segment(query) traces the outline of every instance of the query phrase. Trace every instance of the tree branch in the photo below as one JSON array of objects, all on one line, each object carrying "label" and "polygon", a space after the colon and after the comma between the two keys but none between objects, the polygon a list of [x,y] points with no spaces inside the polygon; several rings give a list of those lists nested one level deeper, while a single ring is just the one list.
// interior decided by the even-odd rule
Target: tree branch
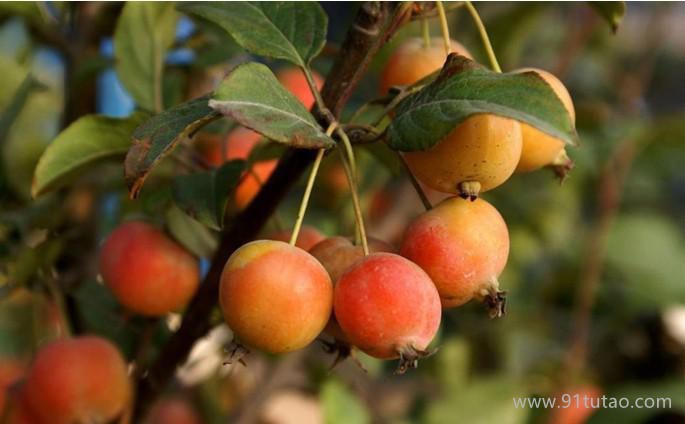
[{"label": "tree branch", "polygon": [[[221,273],[225,263],[232,252],[245,243],[254,239],[292,186],[315,157],[316,150],[291,150],[282,157],[276,169],[260,190],[255,198],[230,224],[224,232],[208,273],[184,314],[182,325],[163,348],[155,363],[151,365],[138,384],[137,391],[136,418],[140,419],[150,405],[173,376],[178,366],[184,363],[194,343],[209,331],[211,313],[216,304]],[[406,6],[397,7],[395,3],[375,2],[365,2],[360,8],[341,48],[338,56],[322,90],[322,97],[331,112],[337,116],[363,75],[377,50],[403,22]],[[327,125],[331,117],[324,111],[314,109],[314,114],[323,126]],[[396,7],[398,13],[391,13]]]}]

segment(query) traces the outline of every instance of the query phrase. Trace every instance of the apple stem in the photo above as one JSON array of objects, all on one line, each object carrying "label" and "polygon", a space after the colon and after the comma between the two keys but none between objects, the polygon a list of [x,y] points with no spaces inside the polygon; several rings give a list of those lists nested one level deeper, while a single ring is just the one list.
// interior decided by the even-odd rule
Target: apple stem
[{"label": "apple stem", "polygon": [[478,30],[483,44],[486,51],[493,70],[499,73],[503,72],[502,71],[495,54],[489,38],[488,34],[480,17],[477,11],[473,5],[469,0],[465,2],[466,7],[470,14]]},{"label": "apple stem", "polygon": [[430,30],[428,20],[424,15],[422,18],[422,31],[424,46],[425,48],[429,48],[431,43],[430,34]]},{"label": "apple stem", "polygon": [[399,160],[407,174],[412,185],[419,197],[424,206],[427,211],[432,209],[433,207],[428,197],[421,186],[409,167],[401,153],[397,151],[397,155]]},{"label": "apple stem", "polygon": [[436,1],[436,5],[438,10],[440,23],[443,37],[445,52],[446,56],[450,54],[451,48],[451,43],[447,19],[444,7],[441,1]]},{"label": "apple stem", "polygon": [[346,133],[342,129],[338,129],[337,132],[338,135],[342,141],[345,152],[345,156],[346,156],[349,162],[352,173],[353,178],[357,181],[357,171],[356,162],[354,154],[352,145]]},{"label": "apple stem", "polygon": [[309,87],[314,97],[316,105],[323,111],[326,107],[322,97],[318,89],[313,76],[311,70],[308,65],[304,65],[300,67],[302,69]]},{"label": "apple stem", "polygon": [[[316,176],[326,149],[319,149],[308,178],[307,184],[305,189],[296,220],[289,243],[290,245],[295,246],[303,221]],[[337,124],[336,122],[329,127],[334,129]]]},{"label": "apple stem", "polygon": [[346,154],[341,154],[341,158],[350,188],[357,227],[363,250],[365,256],[369,254],[369,249],[360,201],[359,199],[356,174],[352,164],[354,163],[354,155],[351,144],[347,135],[342,129],[338,129],[337,133],[341,139],[345,147],[344,152]]}]

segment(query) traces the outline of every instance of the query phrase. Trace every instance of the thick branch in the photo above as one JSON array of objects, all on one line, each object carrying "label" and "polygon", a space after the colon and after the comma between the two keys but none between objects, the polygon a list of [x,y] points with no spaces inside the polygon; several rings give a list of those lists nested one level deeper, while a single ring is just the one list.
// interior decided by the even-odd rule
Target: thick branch
[{"label": "thick branch", "polygon": [[[157,360],[138,383],[136,415],[139,419],[150,404],[173,376],[178,366],[184,363],[195,341],[206,334],[210,328],[210,315],[217,301],[220,276],[224,265],[231,253],[245,243],[254,239],[292,186],[315,157],[316,152],[312,150],[294,150],[287,153],[279,162],[277,168],[248,207],[237,216],[223,233],[220,245],[214,258],[208,274],[185,312],[182,325],[163,348]],[[359,11],[322,90],[322,95],[325,103],[335,115],[339,113],[364,73],[373,56],[382,44],[397,27],[393,20],[398,18],[396,13],[391,20],[390,10],[394,4],[375,2],[364,2]],[[320,111],[314,111],[322,125],[327,125],[329,117]]]}]

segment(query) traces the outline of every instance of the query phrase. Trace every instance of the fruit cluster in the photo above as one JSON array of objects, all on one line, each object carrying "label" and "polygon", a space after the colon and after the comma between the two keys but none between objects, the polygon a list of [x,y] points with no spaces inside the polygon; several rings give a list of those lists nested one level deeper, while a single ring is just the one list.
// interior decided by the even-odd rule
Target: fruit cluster
[{"label": "fruit cluster", "polygon": [[[406,152],[404,157],[413,174],[424,184],[432,189],[447,193],[453,193],[465,198],[475,199],[478,194],[500,186],[515,172],[528,172],[550,166],[562,179],[573,165],[566,152],[564,142],[529,125],[509,118],[484,113],[473,115],[458,125],[433,148],[426,151]],[[382,87],[411,85],[441,68],[445,58],[441,50],[431,49],[420,50],[421,39],[411,39],[397,49],[383,75]],[[572,120],[575,121],[575,111],[570,95],[563,85],[554,75],[542,69],[522,68],[513,73],[533,72],[548,84],[564,105]],[[398,70],[404,68],[395,65],[415,62],[422,63],[421,68],[414,68],[410,79]],[[453,52],[466,57],[472,57],[459,43],[452,42]]]},{"label": "fruit cluster", "polygon": [[[491,114],[478,114],[465,120],[429,151],[403,153],[410,170],[423,185],[442,192],[456,194],[415,219],[407,228],[398,255],[386,242],[370,241],[370,255],[344,237],[332,237],[316,243],[287,245],[288,235],[283,234],[275,240],[254,241],[238,249],[228,260],[221,278],[220,301],[225,320],[241,343],[272,353],[282,353],[302,348],[314,340],[323,331],[334,338],[339,346],[353,346],[374,357],[385,359],[400,358],[399,372],[416,365],[416,360],[429,353],[429,345],[439,328],[442,308],[458,307],[474,299],[487,305],[491,317],[503,316],[505,303],[504,292],[500,291],[498,279],[506,264],[509,251],[508,229],[501,215],[493,206],[477,196],[502,184],[515,172],[527,172],[548,166],[562,175],[572,166],[561,141],[524,123]],[[411,39],[400,46],[387,63],[381,82],[383,93],[391,87],[410,85],[441,68],[445,58],[442,49],[425,47],[421,40]],[[534,72],[550,85],[573,118],[573,105],[566,89],[553,75],[539,69],[522,69],[516,72]],[[453,51],[470,58],[469,53],[460,43],[452,42]]]},{"label": "fruit cluster", "polygon": [[[298,350],[316,339],[324,331],[335,339],[337,346],[353,346],[372,356],[385,359],[400,358],[399,372],[416,365],[417,359],[429,353],[429,345],[439,328],[442,308],[458,307],[474,299],[487,305],[491,317],[503,316],[505,299],[497,281],[506,264],[509,251],[508,228],[498,210],[477,195],[501,185],[515,172],[528,172],[548,165],[562,171],[571,167],[563,142],[526,124],[491,114],[476,114],[465,120],[430,150],[402,154],[410,170],[424,186],[454,195],[415,219],[406,230],[399,252],[380,240],[371,240],[369,254],[343,237],[324,238],[316,229],[305,227],[295,246],[287,243],[291,233],[284,232],[246,244],[233,253],[225,265],[221,279],[219,298],[224,317],[239,342],[274,354]],[[182,308],[193,295],[200,281],[197,260],[153,226],[140,222],[124,223],[108,237],[101,251],[100,271],[104,281],[123,305],[131,311],[148,316],[159,316]],[[441,49],[425,47],[421,40],[411,39],[401,45],[388,62],[382,75],[381,90],[415,83],[440,68],[446,57]],[[247,158],[259,139],[259,135],[242,127],[231,131],[226,140],[203,146],[208,162],[217,167],[226,159]],[[235,203],[239,209],[247,205],[276,165],[275,159],[255,164],[236,189]],[[286,69],[278,74],[280,81],[307,107],[314,101],[301,71]],[[522,69],[517,72],[535,72],[553,88],[573,118],[573,105],[567,91],[553,75],[541,70]],[[460,43],[452,42],[454,52],[469,57],[469,53]]]}]

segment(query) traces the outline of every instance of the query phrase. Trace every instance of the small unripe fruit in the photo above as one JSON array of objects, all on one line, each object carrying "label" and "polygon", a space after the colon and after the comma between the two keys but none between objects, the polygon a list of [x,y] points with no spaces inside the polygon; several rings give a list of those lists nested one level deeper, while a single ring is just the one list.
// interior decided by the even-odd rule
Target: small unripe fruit
[{"label": "small unripe fruit", "polygon": [[[391,87],[411,85],[441,68],[446,60],[446,55],[442,38],[431,38],[430,46],[426,47],[423,38],[410,38],[400,44],[390,57],[382,72],[380,82],[381,94],[386,94]],[[451,52],[470,58],[473,58],[466,48],[457,41],[451,40]]]},{"label": "small unripe fruit", "polygon": [[[322,233],[312,226],[306,225],[301,227],[296,244],[296,246],[304,250],[308,250],[318,243],[322,241],[326,238]],[[266,238],[270,240],[276,240],[288,243],[292,234],[292,230],[283,230],[272,233]]]},{"label": "small unripe fruit", "polygon": [[[328,238],[314,245],[309,251],[324,267],[328,273],[334,286],[342,274],[356,262],[364,257],[364,252],[362,246],[355,246],[348,238],[338,236]],[[325,329],[326,333],[341,341],[348,341],[337,321],[333,312]],[[396,249],[381,240],[370,238],[368,239],[369,249],[371,253],[384,252],[392,252]]]},{"label": "small unripe fruit", "polygon": [[481,198],[471,202],[455,197],[444,201],[434,208],[421,215],[410,224],[404,236],[400,252],[404,256],[417,264],[430,276],[439,292],[443,307],[447,308],[460,306],[475,298],[487,303],[492,317],[501,316],[504,312],[504,302],[503,293],[498,290],[499,283],[497,279],[507,262],[509,249],[509,238],[507,226],[498,211],[490,204]]},{"label": "small unripe fruit", "polygon": [[409,367],[415,367],[418,359],[427,354],[427,347],[438,331],[441,318],[440,298],[435,287],[426,273],[415,264],[398,255],[390,253],[374,253],[358,261],[341,276],[335,287],[334,310],[339,323],[350,342],[364,352],[374,357],[384,359],[400,358],[400,364],[396,372],[402,373]]},{"label": "small unripe fruit", "polygon": [[455,193],[465,198],[475,199],[479,193],[495,188],[505,182],[513,173],[519,161],[522,147],[520,125],[517,121],[490,114],[478,114],[470,117],[461,123],[444,138],[427,151],[405,152],[404,156],[409,167],[418,180],[432,189],[447,193]]},{"label": "small unripe fruit", "polygon": [[155,403],[150,410],[144,424],[200,424],[201,420],[196,411],[187,401],[179,398],[166,398]]},{"label": "small unripe fruit", "polygon": [[282,353],[300,349],[313,341],[324,328],[332,310],[333,287],[329,276],[321,264],[307,252],[284,242],[271,240],[257,240],[244,245],[233,253],[225,265],[221,278],[220,301],[225,320],[240,342],[270,353]]},{"label": "small unripe fruit", "polygon": [[80,423],[106,423],[120,416],[129,405],[131,400],[131,384],[128,377],[126,363],[117,349],[109,342],[102,338],[89,336],[70,339],[64,339],[48,344],[39,351],[27,377],[25,391],[30,409],[42,422],[55,424]]},{"label": "small unripe fruit", "polygon": [[[574,165],[566,153],[564,141],[543,132],[525,123],[521,123],[522,141],[522,148],[521,157],[515,172],[529,172],[550,165],[562,178]],[[570,94],[561,81],[552,74],[544,70],[533,68],[524,68],[516,71],[517,73],[534,72],[549,84],[564,105],[574,123],[575,123],[575,109]]]},{"label": "small unripe fruit", "polygon": [[122,224],[112,232],[103,245],[100,256],[100,272],[105,283],[112,291],[119,302],[132,311],[147,316],[160,316],[180,309],[192,298],[199,284],[199,267],[196,259],[178,244],[150,224],[135,221]]}]

